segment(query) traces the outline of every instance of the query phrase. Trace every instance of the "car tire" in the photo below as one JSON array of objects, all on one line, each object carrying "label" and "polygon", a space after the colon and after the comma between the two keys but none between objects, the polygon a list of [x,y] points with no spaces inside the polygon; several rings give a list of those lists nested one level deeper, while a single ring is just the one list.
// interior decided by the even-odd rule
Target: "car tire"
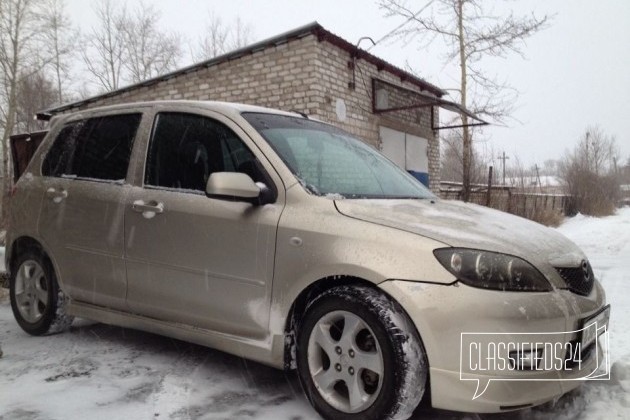
[{"label": "car tire", "polygon": [[49,258],[39,249],[29,249],[17,256],[10,273],[10,297],[13,314],[19,325],[25,332],[36,336],[60,332],[68,328],[73,321],[73,317],[66,314],[66,308],[67,298],[58,285],[55,273]]},{"label": "car tire", "polygon": [[325,291],[308,304],[305,315],[299,327],[297,345],[297,364],[300,381],[307,397],[318,413],[326,419],[360,420],[393,419],[405,419],[411,416],[423,396],[428,374],[428,366],[424,349],[414,326],[402,308],[395,302],[376,289],[362,286],[340,286]]}]

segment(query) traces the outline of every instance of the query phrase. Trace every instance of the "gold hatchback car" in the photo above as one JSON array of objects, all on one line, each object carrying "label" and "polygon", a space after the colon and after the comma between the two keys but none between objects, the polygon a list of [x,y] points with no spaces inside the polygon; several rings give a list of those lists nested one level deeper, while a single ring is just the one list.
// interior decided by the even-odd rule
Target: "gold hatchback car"
[{"label": "gold hatchback car", "polygon": [[409,417],[424,396],[433,407],[470,412],[499,412],[542,404],[576,387],[602,363],[598,337],[608,321],[609,307],[584,253],[560,234],[530,221],[478,206],[440,200],[420,183],[363,142],[330,125],[292,113],[251,106],[213,102],[165,101],[105,107],[52,118],[50,130],[13,189],[6,252],[12,310],[21,328],[34,335],[58,332],[69,326],[75,316],[156,333],[202,344],[282,369],[296,369],[308,400],[325,419],[403,419]]}]

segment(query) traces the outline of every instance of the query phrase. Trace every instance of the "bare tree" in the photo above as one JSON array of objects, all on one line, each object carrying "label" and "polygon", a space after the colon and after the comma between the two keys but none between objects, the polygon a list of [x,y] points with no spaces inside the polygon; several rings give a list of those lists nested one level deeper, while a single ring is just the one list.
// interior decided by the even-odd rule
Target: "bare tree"
[{"label": "bare tree", "polygon": [[208,18],[208,23],[205,35],[200,40],[197,49],[193,48],[192,55],[194,61],[202,61],[226,53],[228,49],[227,44],[229,33],[229,28],[224,25],[222,19],[213,13],[211,13]]},{"label": "bare tree", "polygon": [[124,38],[124,66],[129,73],[129,77],[132,82],[137,82],[166,73],[175,69],[182,54],[180,38],[177,34],[167,32],[159,28],[160,12],[150,5],[140,2],[133,13],[122,19],[121,28]]},{"label": "bare tree", "polygon": [[590,126],[572,151],[567,153],[559,166],[560,177],[563,181],[566,193],[573,196],[578,211],[586,214],[598,216],[612,214],[619,191],[619,179],[616,167],[616,163],[618,159],[618,151],[614,137],[606,135],[600,127]]},{"label": "bare tree", "polygon": [[535,177],[530,169],[526,169],[519,156],[514,154],[509,164],[506,167],[506,184],[511,187],[522,192],[529,191],[536,185],[533,182]]},{"label": "bare tree", "polygon": [[42,70],[38,72],[29,74],[20,78],[18,88],[19,94],[17,98],[16,121],[15,127],[17,132],[30,132],[44,129],[46,124],[42,121],[38,121],[34,119],[34,115],[39,111],[53,105],[58,99],[58,93],[57,89],[52,81],[47,79]]},{"label": "bare tree", "polygon": [[74,55],[74,51],[78,37],[78,31],[74,29],[70,20],[65,11],[65,4],[64,0],[46,0],[43,5],[42,12],[44,45],[48,50],[52,52],[52,59],[50,63],[55,80],[57,94],[57,98],[56,102],[61,103],[67,99],[65,93],[65,86],[70,78],[71,60]]},{"label": "bare tree", "polygon": [[108,91],[114,90],[129,82],[139,82],[168,72],[176,68],[182,53],[180,35],[159,28],[161,14],[154,6],[140,2],[133,11],[128,11],[124,3],[117,3],[110,0],[100,0],[94,9],[99,23],[88,36],[88,49],[82,53],[88,71],[95,77],[101,89]]},{"label": "bare tree", "polygon": [[235,20],[233,25],[231,29],[230,36],[229,46],[230,50],[233,50],[247,46],[251,42],[252,34],[252,30],[250,25],[246,23],[238,16]]},{"label": "bare tree", "polygon": [[100,0],[95,6],[94,10],[99,24],[92,28],[91,32],[87,37],[87,48],[81,52],[87,69],[96,79],[101,88],[108,91],[114,90],[120,87],[125,53],[125,36],[122,29],[125,13],[124,7],[117,9],[113,0]]},{"label": "bare tree", "polygon": [[2,132],[2,174],[3,178],[1,223],[6,222],[6,212],[8,201],[8,193],[10,189],[9,138],[13,133],[15,128],[18,105],[18,93],[21,79],[29,74],[25,69],[31,69],[35,72],[47,63],[37,45],[39,41],[40,28],[37,10],[38,2],[31,0],[1,0],[0,5],[0,128]]},{"label": "bare tree", "polygon": [[192,57],[194,61],[201,61],[206,60],[245,46],[251,42],[252,34],[252,30],[250,25],[242,21],[241,17],[237,17],[233,24],[229,25],[224,23],[220,16],[210,12],[208,19],[208,23],[205,34],[199,41],[198,46],[192,48]]},{"label": "bare tree", "polygon": [[606,134],[599,126],[588,126],[577,147],[575,154],[581,159],[582,166],[598,175],[611,172],[614,168],[614,165],[618,158],[618,152],[615,138]]},{"label": "bare tree", "polygon": [[[461,132],[452,131],[441,139],[441,162],[440,179],[447,181],[462,182],[463,180],[462,164],[463,160],[463,145],[461,136]],[[485,183],[487,180],[487,168],[490,160],[473,146],[471,164],[471,183]]]},{"label": "bare tree", "polygon": [[[432,0],[419,7],[410,6],[406,0],[378,0],[380,7],[385,10],[386,16],[406,19],[391,35],[400,37],[408,41],[419,38],[426,46],[437,37],[441,37],[445,42],[449,50],[446,56],[446,63],[456,62],[460,69],[458,91],[461,105],[482,116],[486,116],[496,122],[502,122],[511,112],[516,94],[507,84],[481,70],[480,63],[485,57],[499,57],[504,58],[510,53],[522,54],[523,40],[544,28],[548,20],[547,16],[540,18],[533,16],[522,18],[516,18],[511,14],[505,17],[493,15],[480,0]],[[462,198],[468,202],[470,193],[473,133],[468,125],[470,121],[466,115],[461,114],[463,150],[462,167],[464,189]]]},{"label": "bare tree", "polygon": [[553,176],[557,176],[558,172],[559,160],[555,159],[546,159],[543,163],[542,168],[542,172],[544,175]]}]

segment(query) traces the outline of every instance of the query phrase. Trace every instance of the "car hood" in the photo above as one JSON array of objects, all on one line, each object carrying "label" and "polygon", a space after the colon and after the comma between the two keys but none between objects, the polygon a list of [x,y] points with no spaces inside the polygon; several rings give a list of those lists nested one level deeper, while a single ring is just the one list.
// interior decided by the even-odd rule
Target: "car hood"
[{"label": "car hood", "polygon": [[406,231],[436,240],[453,247],[462,247],[487,250],[519,256],[531,262],[559,267],[564,266],[578,266],[585,257],[582,251],[568,239],[554,230],[526,219],[496,210],[473,204],[447,200],[370,200],[343,199],[335,201],[336,207],[341,214],[354,218]]}]

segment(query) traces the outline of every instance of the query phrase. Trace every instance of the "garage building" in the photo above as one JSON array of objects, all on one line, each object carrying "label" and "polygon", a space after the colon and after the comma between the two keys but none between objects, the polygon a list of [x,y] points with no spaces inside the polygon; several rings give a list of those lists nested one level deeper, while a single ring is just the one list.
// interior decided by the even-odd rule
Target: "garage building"
[{"label": "garage building", "polygon": [[437,193],[439,185],[439,129],[450,127],[439,126],[439,107],[474,117],[456,104],[444,100],[445,91],[434,85],[394,66],[330,32],[317,23],[313,23],[197,64],[149,80],[77,102],[67,104],[44,111],[37,116],[45,119],[55,114],[126,102],[157,100],[211,100],[246,103],[302,113],[338,126],[365,140]]}]

